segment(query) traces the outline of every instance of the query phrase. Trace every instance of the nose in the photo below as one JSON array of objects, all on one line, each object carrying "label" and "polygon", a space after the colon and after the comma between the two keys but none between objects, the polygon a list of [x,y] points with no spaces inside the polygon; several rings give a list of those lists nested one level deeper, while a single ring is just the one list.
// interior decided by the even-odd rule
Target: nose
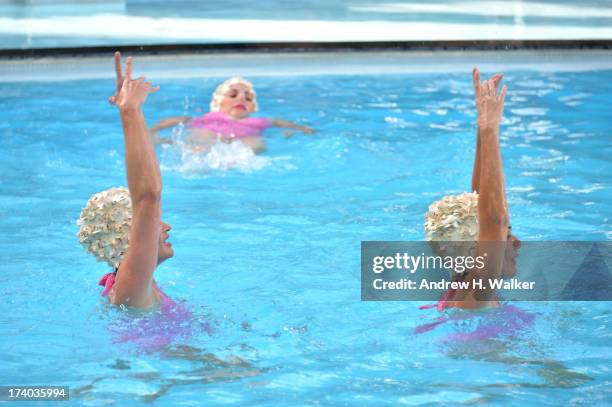
[{"label": "nose", "polygon": [[518,238],[514,237],[514,241],[513,244],[516,249],[518,249],[522,246],[522,242]]}]

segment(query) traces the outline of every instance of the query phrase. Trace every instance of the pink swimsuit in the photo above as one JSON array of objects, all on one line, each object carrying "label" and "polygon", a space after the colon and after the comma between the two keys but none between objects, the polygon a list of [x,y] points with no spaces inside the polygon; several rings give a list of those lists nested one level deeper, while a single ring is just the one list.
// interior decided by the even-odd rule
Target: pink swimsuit
[{"label": "pink swimsuit", "polygon": [[205,129],[213,132],[225,138],[261,137],[264,130],[272,126],[272,121],[267,118],[247,118],[240,120],[235,120],[225,113],[219,112],[210,112],[191,121],[187,127],[194,128]]},{"label": "pink swimsuit", "polygon": [[[532,325],[535,318],[535,315],[512,305],[504,304],[500,304],[500,307],[491,310],[487,313],[480,313],[473,310],[436,318],[433,322],[422,324],[415,328],[415,333],[420,334],[430,331],[440,325],[450,321],[456,322],[465,321],[481,316],[486,317],[483,321],[479,323],[474,330],[467,332],[456,332],[448,335],[441,341],[460,341],[487,340],[499,337],[519,335],[528,325]],[[442,312],[449,308],[449,304],[456,292],[453,288],[445,291],[437,304],[427,305],[418,307],[422,310],[425,309],[436,308],[438,312]]]},{"label": "pink swimsuit", "polygon": [[[155,287],[158,291],[162,301],[159,311],[154,311],[140,316],[127,314],[121,315],[119,321],[115,324],[110,325],[109,329],[113,334],[114,343],[124,343],[134,345],[137,352],[151,352],[160,350],[181,340],[189,340],[194,335],[200,333],[212,334],[212,328],[208,321],[192,313],[183,302],[175,302],[160,290],[154,281]],[[116,280],[116,272],[104,274],[98,284],[105,287],[101,296],[107,296]]]}]

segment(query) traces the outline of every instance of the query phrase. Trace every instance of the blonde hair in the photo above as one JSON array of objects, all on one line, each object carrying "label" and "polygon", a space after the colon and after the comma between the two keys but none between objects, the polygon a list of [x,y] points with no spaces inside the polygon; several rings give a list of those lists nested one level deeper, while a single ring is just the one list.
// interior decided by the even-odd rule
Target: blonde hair
[{"label": "blonde hair", "polygon": [[241,77],[237,76],[226,80],[217,87],[214,92],[210,104],[210,112],[219,112],[220,110],[221,102],[226,93],[230,90],[231,86],[240,84],[248,87],[253,94],[253,98],[252,102],[254,106],[254,111],[258,111],[258,107],[256,99],[256,93],[253,86],[251,82]]},{"label": "blonde hair", "polygon": [[80,230],[77,234],[80,242],[88,252],[95,256],[98,261],[103,261],[114,267],[118,267],[128,247],[130,228],[132,217],[132,204],[128,189],[123,187],[109,189],[95,194],[90,198],[83,209],[77,222]]}]

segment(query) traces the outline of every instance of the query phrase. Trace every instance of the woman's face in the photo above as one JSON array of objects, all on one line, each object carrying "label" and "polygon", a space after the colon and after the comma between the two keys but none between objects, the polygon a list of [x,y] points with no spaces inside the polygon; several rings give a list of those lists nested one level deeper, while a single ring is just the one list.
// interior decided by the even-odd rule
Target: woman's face
[{"label": "woman's face", "polygon": [[255,105],[254,100],[255,96],[250,87],[243,84],[236,84],[230,86],[229,90],[224,94],[220,104],[220,111],[230,116],[235,119],[242,119],[248,117],[255,109]]},{"label": "woman's face", "polygon": [[158,254],[158,265],[164,261],[169,258],[173,257],[174,253],[172,246],[167,240],[169,237],[168,233],[171,229],[171,225],[170,225],[162,221],[161,220],[160,225],[161,231],[160,236]]}]

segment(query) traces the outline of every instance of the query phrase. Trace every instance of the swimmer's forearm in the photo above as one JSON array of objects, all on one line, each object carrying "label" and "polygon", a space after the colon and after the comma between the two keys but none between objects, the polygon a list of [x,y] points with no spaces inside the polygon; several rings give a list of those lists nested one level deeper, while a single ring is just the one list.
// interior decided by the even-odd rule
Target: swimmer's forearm
[{"label": "swimmer's forearm", "polygon": [[286,120],[278,119],[272,119],[272,125],[276,127],[287,128],[301,131],[307,133],[311,133],[315,131],[311,128],[306,126],[299,125],[295,123]]},{"label": "swimmer's forearm", "polygon": [[481,147],[480,156],[480,172],[478,188],[479,192],[479,220],[481,232],[487,232],[484,237],[491,240],[505,240],[505,235],[508,224],[508,215],[505,195],[504,178],[499,142],[499,127],[480,129],[480,136]]},{"label": "swimmer's forearm", "polygon": [[475,157],[473,172],[472,181],[472,192],[479,192],[480,173],[480,169],[481,161],[480,157],[481,143],[480,127],[478,125],[477,130],[477,137]]},{"label": "swimmer's forearm", "polygon": [[170,138],[164,138],[160,137],[156,131],[150,131],[149,134],[151,141],[154,145],[158,145],[165,144],[169,145],[174,144],[173,140]]},{"label": "swimmer's forearm", "polygon": [[130,109],[121,109],[121,117],[124,133],[126,170],[128,185],[133,205],[146,199],[158,202],[161,198],[161,177],[154,148],[149,137],[144,116],[140,108],[132,108]]},{"label": "swimmer's forearm", "polygon": [[187,121],[191,120],[191,118],[187,116],[181,116],[183,117],[178,117],[168,118],[161,121],[151,128],[150,131],[157,131],[161,130],[178,125],[178,124],[187,122]]}]

